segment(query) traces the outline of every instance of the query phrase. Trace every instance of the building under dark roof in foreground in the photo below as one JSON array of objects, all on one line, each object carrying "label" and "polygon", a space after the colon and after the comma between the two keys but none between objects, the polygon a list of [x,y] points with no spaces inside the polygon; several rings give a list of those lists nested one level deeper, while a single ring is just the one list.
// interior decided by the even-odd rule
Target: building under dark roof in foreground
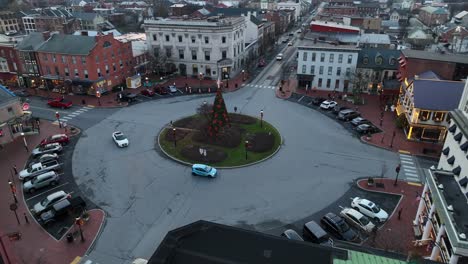
[{"label": "building under dark roof in foreground", "polygon": [[400,260],[354,251],[324,246],[307,242],[301,242],[248,230],[205,221],[198,221],[169,232],[149,260],[148,264],[219,264],[223,263],[282,264],[288,263],[293,264],[355,264],[371,264],[375,263],[398,264],[407,262]]}]

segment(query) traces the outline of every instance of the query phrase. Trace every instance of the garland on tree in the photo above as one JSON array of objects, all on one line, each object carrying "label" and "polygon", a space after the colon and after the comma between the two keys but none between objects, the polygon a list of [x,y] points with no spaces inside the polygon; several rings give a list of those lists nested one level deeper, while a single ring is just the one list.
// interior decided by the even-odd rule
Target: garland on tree
[{"label": "garland on tree", "polygon": [[221,131],[223,127],[227,125],[230,127],[230,125],[229,118],[224,99],[223,98],[221,91],[221,89],[217,89],[217,90],[213,106],[212,114],[210,122],[208,129],[209,136],[212,137],[217,136]]}]

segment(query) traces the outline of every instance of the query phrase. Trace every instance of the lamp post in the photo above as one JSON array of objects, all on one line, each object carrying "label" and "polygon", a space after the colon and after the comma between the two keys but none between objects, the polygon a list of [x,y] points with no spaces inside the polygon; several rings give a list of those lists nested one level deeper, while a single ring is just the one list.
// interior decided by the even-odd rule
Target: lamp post
[{"label": "lamp post", "polygon": [[242,70],[242,74],[243,82],[246,80],[245,75],[245,70]]},{"label": "lamp post", "polygon": [[245,143],[245,157],[247,161],[248,158],[248,151],[249,141],[246,140]]},{"label": "lamp post", "polygon": [[23,139],[24,145],[25,148],[28,153],[29,151],[28,145],[26,140],[25,135],[22,131],[21,134],[21,135]]},{"label": "lamp post", "polygon": [[98,99],[98,105],[101,106],[101,100],[100,102],[101,93],[98,91],[96,91],[96,96]]},{"label": "lamp post", "polygon": [[11,192],[14,199],[15,203],[19,203],[18,202],[16,195],[16,188],[13,183],[9,180],[8,183],[10,187]]},{"label": "lamp post", "polygon": [[75,219],[75,224],[78,226],[80,234],[81,240],[82,243],[83,241],[84,243],[85,239],[83,235],[83,232],[81,227],[84,223],[82,219],[80,218],[82,217],[78,217],[76,218]]},{"label": "lamp post", "polygon": [[261,116],[260,122],[261,120],[260,124],[263,129],[263,119],[264,113],[262,109],[260,112],[260,118]]},{"label": "lamp post", "polygon": [[201,71],[199,74],[199,87],[201,90],[201,85],[203,77],[203,73]]},{"label": "lamp post", "polygon": [[396,131],[394,129],[392,136],[390,147],[391,148],[393,148],[393,145],[394,139],[396,135]]},{"label": "lamp post", "polygon": [[173,128],[173,136],[174,142],[174,146],[175,148],[177,144],[176,133],[176,128]]},{"label": "lamp post", "polygon": [[60,120],[60,115],[58,111],[55,113],[55,116],[58,122],[59,126],[59,128],[62,128]]},{"label": "lamp post", "polygon": [[394,182],[394,186],[398,185],[397,184],[399,173],[401,168],[401,164],[398,164],[396,168],[395,169],[396,173],[396,177]]}]

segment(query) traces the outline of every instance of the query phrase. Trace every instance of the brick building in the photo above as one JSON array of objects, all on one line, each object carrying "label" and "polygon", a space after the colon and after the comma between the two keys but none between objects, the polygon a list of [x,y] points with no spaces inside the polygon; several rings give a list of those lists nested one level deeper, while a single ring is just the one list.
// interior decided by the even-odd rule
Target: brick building
[{"label": "brick building", "polygon": [[[72,92],[82,94],[96,95],[96,91],[104,92],[108,91],[114,86],[118,85],[125,82],[125,78],[132,75],[133,61],[131,42],[124,43],[115,39],[113,34],[104,35],[100,34],[96,36],[69,35],[55,34],[51,35],[47,32],[41,33],[32,33],[21,42],[21,47],[31,47],[30,53],[35,57],[41,77],[40,83],[46,89],[58,88],[63,92]],[[35,43],[40,37],[40,44]]]},{"label": "brick building", "polygon": [[35,31],[39,32],[50,31],[50,32],[55,31],[59,32],[62,34],[71,34],[77,30],[81,29],[80,21],[73,16],[72,13],[65,9],[45,9],[41,11],[41,14],[34,16],[34,20],[36,29]]},{"label": "brick building", "polygon": [[448,21],[449,17],[449,13],[447,9],[439,7],[427,6],[421,8],[419,14],[419,18],[425,25],[430,27],[435,26],[441,25]]},{"label": "brick building", "polygon": [[18,60],[18,55],[15,49],[16,43],[15,39],[4,35],[0,35],[0,84],[10,87],[17,85],[17,74],[19,65]]},{"label": "brick building", "polygon": [[362,16],[370,17],[374,17],[379,15],[379,12],[380,6],[378,2],[365,2],[357,5],[357,10],[359,15]]},{"label": "brick building", "polygon": [[323,13],[326,14],[333,16],[343,16],[347,15],[348,16],[353,16],[357,14],[358,13],[358,9],[356,6],[348,5],[334,5],[326,4],[323,9]]},{"label": "brick building", "polygon": [[401,55],[399,59],[399,72],[398,77],[401,82],[406,78],[411,78],[423,72],[430,71],[434,72],[443,79],[448,80],[460,80],[466,78],[468,75],[468,55],[452,54],[405,49],[401,51]]}]

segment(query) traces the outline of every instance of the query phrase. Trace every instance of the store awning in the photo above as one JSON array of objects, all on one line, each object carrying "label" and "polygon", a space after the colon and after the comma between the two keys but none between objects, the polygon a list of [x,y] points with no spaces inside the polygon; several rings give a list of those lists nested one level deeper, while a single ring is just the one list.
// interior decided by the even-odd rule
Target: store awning
[{"label": "store awning", "polygon": [[405,109],[404,106],[400,105],[399,104],[396,108],[397,116],[398,116],[405,113]]}]

